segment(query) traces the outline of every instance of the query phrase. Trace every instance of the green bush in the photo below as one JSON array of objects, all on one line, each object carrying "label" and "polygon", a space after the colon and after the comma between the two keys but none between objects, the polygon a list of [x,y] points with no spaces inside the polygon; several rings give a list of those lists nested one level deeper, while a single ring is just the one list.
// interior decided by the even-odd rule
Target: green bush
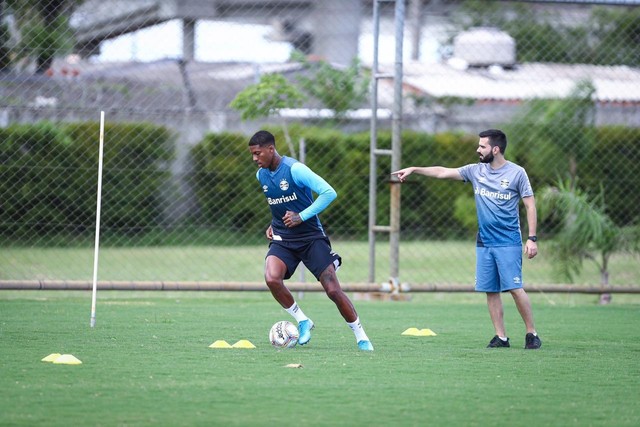
[{"label": "green bush", "polygon": [[606,212],[618,226],[637,224],[640,219],[638,207],[640,203],[640,194],[637,190],[640,186],[640,174],[636,171],[640,163],[640,129],[633,129],[622,127],[602,127],[597,130],[594,150],[582,169],[581,179],[578,184],[586,190],[592,196],[599,194],[600,186],[604,189]]},{"label": "green bush", "polygon": [[[207,224],[263,232],[270,220],[270,214],[255,177],[256,167],[252,164],[248,148],[248,136],[224,133],[209,135],[192,150],[194,162],[194,185],[202,215],[201,221]],[[338,194],[338,199],[322,215],[323,224],[330,235],[366,237],[368,228],[369,204],[369,133],[346,134],[333,129],[293,126],[288,130],[297,148],[301,139],[305,140],[307,165],[331,184]],[[418,237],[415,233],[420,232],[439,237],[457,236],[469,232],[458,222],[448,223],[442,218],[453,218],[455,206],[453,201],[461,194],[471,191],[467,186],[435,180],[417,179],[402,187],[402,230],[411,231],[412,236]],[[403,155],[407,160],[405,164],[458,166],[476,161],[475,152],[476,137],[452,134],[429,135],[406,131],[403,135]],[[377,184],[377,224],[388,224],[390,196],[390,157],[378,157]],[[290,155],[281,128],[268,129],[275,135],[278,152],[283,155]],[[378,135],[378,148],[391,148],[391,133],[383,132]]]},{"label": "green bush", "polygon": [[[193,149],[194,167],[193,183],[201,210],[200,224],[219,226],[225,229],[262,233],[270,221],[270,214],[255,177],[256,167],[252,162],[248,149],[249,136],[225,133],[209,135]],[[370,133],[347,134],[333,129],[292,126],[288,131],[299,153],[299,140],[304,139],[306,148],[306,164],[330,183],[338,193],[338,198],[321,216],[328,234],[363,238],[367,236],[369,209],[369,165]],[[472,189],[467,184],[412,176],[401,188],[402,199],[401,228],[404,240],[427,236],[431,238],[468,238],[476,229]],[[607,193],[607,209],[618,225],[630,224],[638,220],[637,208],[640,197],[628,190],[639,187],[640,177],[632,171],[640,162],[640,131],[623,128],[600,128],[596,134],[595,153],[583,160],[579,183],[595,191],[602,185]],[[427,134],[405,131],[402,137],[402,165],[456,167],[477,162],[477,135],[455,133]],[[548,165],[537,160],[535,153],[542,149],[533,142],[513,136],[506,157],[526,167],[535,191],[554,183],[562,171],[550,172]],[[390,156],[379,156],[376,175],[377,195],[377,225],[389,224],[390,191]],[[280,155],[290,155],[281,128],[272,128]],[[381,131],[378,136],[378,148],[391,148],[391,133]],[[559,161],[558,168],[568,163]],[[549,225],[548,234],[554,232]]]},{"label": "green bush", "polygon": [[3,234],[24,235],[32,233],[37,235],[51,231],[60,231],[68,224],[67,217],[76,215],[68,200],[74,197],[74,189],[66,186],[61,178],[74,168],[74,162],[67,154],[65,137],[59,129],[49,123],[37,126],[17,126],[0,130],[0,177],[0,194],[9,195],[0,206],[0,230]]},{"label": "green bush", "polygon": [[[99,127],[97,123],[59,125],[42,123],[35,125],[18,125],[0,130],[0,193],[7,195],[0,205],[0,235],[10,239],[24,241],[41,237],[67,236],[92,237],[95,224]],[[162,226],[167,184],[170,179],[169,163],[173,155],[174,135],[165,128],[147,124],[108,124],[106,128],[101,222],[106,242],[117,242],[117,236],[160,230]],[[208,135],[192,149],[193,174],[189,177],[197,198],[198,208],[180,224],[233,233],[240,231],[260,236],[270,221],[269,210],[255,177],[256,167],[251,160],[247,135],[223,133]],[[334,129],[293,126],[288,130],[298,152],[301,138],[306,142],[306,163],[336,189],[339,198],[321,216],[329,234],[362,238],[367,237],[369,208],[369,132],[346,134]],[[604,189],[607,212],[619,227],[639,222],[637,210],[640,198],[633,190],[640,185],[640,177],[632,171],[640,162],[640,130],[617,127],[601,127],[595,131],[593,152],[580,162],[578,186],[593,195]],[[401,225],[404,240],[415,238],[467,238],[475,229],[472,190],[467,184],[413,177],[401,186],[402,200]],[[402,165],[439,165],[454,167],[476,162],[477,136],[458,133],[427,134],[405,131],[402,137]],[[546,142],[511,137],[507,157],[526,167],[535,191],[555,183],[568,163],[559,158],[552,171],[549,164],[538,160]],[[389,224],[391,157],[379,156],[376,176],[377,198],[377,225]],[[280,154],[290,155],[281,128],[273,128]],[[379,132],[378,148],[391,148],[391,133]],[[541,224],[542,231],[553,235],[553,224]]]},{"label": "green bush", "polygon": [[[0,194],[12,195],[0,205],[0,234],[15,239],[25,240],[55,234],[81,235],[88,231],[92,234],[95,226],[99,140],[99,123],[64,124],[40,123],[33,125],[16,125],[0,130],[0,177]],[[157,223],[162,212],[162,200],[158,194],[170,175],[165,163],[173,157],[173,135],[164,128],[148,124],[106,124],[105,129],[101,225],[104,229],[126,234],[141,231]]]},{"label": "green bush", "polygon": [[[249,138],[245,135],[230,133],[207,134],[199,144],[193,147],[191,152],[194,169],[191,181],[199,203],[199,211],[197,216],[190,219],[201,225],[217,227],[224,230],[264,231],[269,223],[268,209],[256,178],[257,167],[252,161],[248,145]],[[260,216],[261,208],[264,212]]]}]

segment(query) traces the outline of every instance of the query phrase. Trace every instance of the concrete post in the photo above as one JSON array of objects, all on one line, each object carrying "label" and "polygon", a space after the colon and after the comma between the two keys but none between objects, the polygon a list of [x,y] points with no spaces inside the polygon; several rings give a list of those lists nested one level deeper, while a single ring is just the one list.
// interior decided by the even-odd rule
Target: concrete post
[{"label": "concrete post", "polygon": [[360,0],[324,0],[315,4],[310,20],[312,26],[313,44],[312,53],[319,56],[329,62],[345,65],[349,65],[358,54],[359,34],[362,11]]},{"label": "concrete post", "polygon": [[184,18],[182,22],[183,22],[183,27],[182,31],[183,35],[183,48],[182,57],[185,62],[193,62],[195,59],[195,28],[196,20],[191,18]]}]

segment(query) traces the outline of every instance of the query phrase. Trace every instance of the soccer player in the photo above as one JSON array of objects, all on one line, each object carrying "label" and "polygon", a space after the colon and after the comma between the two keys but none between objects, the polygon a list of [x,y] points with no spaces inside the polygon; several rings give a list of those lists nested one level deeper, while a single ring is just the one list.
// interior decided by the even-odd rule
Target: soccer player
[{"label": "soccer player", "polygon": [[[271,224],[266,231],[266,236],[270,241],[265,263],[265,281],[273,296],[287,312],[293,316],[298,323],[299,333],[299,344],[304,345],[309,342],[314,324],[303,312],[283,282],[292,276],[301,261],[320,282],[329,298],[335,303],[339,311],[355,335],[358,348],[365,351],[373,351],[373,347],[362,326],[356,310],[348,297],[343,291],[336,275],[336,271],[342,263],[341,257],[331,249],[330,242],[322,226],[318,216],[337,196],[335,190],[322,178],[305,165],[292,158],[279,155],[276,149],[275,137],[270,133],[262,130],[254,134],[249,141],[249,147],[253,160],[260,168],[256,175],[271,210],[272,216]],[[317,194],[315,201],[312,192]]]},{"label": "soccer player", "polygon": [[439,166],[423,167],[409,167],[392,173],[402,182],[413,173],[435,178],[471,182],[474,188],[478,225],[476,256],[476,276],[475,291],[486,293],[488,308],[495,331],[495,335],[487,347],[510,347],[504,323],[501,292],[510,292],[526,327],[525,349],[539,349],[542,344],[535,329],[530,300],[523,288],[522,273],[522,242],[518,206],[521,198],[525,206],[529,233],[524,248],[524,252],[530,260],[538,253],[536,232],[537,222],[537,215],[533,191],[524,168],[506,160],[504,156],[507,144],[507,137],[501,130],[491,129],[480,133],[477,151],[481,163],[471,164],[457,168],[448,168]]}]

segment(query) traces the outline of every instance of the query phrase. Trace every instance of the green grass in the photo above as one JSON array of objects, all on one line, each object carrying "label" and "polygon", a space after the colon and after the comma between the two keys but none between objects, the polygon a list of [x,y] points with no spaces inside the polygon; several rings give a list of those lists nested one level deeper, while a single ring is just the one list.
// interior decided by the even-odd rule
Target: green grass
[{"label": "green grass", "polygon": [[[222,247],[216,246],[105,248],[100,250],[99,280],[144,281],[198,281],[261,282],[263,278],[263,262],[267,248],[266,241],[264,245]],[[473,284],[475,271],[475,248],[472,241],[427,242],[403,242],[400,248],[400,279],[405,282],[420,284]],[[94,252],[92,248],[22,248],[9,247],[0,249],[0,280],[29,280],[46,279],[91,281],[93,273],[93,260]],[[367,242],[335,241],[332,246],[343,257],[344,265],[338,274],[343,282],[367,282],[369,269],[368,246]],[[524,260],[523,265],[525,283],[532,286],[568,282],[554,275],[551,255],[546,251],[545,242],[540,242],[540,255],[532,260]],[[612,257],[610,268],[610,284],[620,286],[638,285],[638,256],[619,254]],[[388,242],[380,242],[376,247],[376,281],[381,282],[386,281],[390,274],[389,258],[390,254]],[[574,282],[578,284],[599,285],[600,276],[594,263],[585,262],[583,271]],[[306,280],[310,281],[314,278],[307,271]],[[297,273],[293,279],[300,279]]]},{"label": "green grass", "polygon": [[[99,292],[96,328],[89,328],[91,292],[0,291],[0,425],[95,426],[291,425],[302,426],[545,425],[640,426],[640,363],[640,296],[616,296],[608,307],[595,305],[595,297],[576,295],[532,295],[533,307],[544,348],[538,351],[523,351],[524,329],[511,298],[505,296],[505,318],[513,347],[509,349],[484,349],[493,333],[482,294],[418,294],[409,302],[353,301],[376,350],[372,353],[357,352],[354,337],[324,294],[308,293],[298,302],[317,324],[310,345],[279,352],[267,343],[268,330],[275,321],[288,318],[267,293],[169,292]],[[78,366],[56,365],[39,361],[54,352],[72,354],[84,362]],[[257,349],[212,349],[207,346],[220,338],[232,343],[243,338],[253,342]],[[430,328],[439,335],[433,337],[410,337],[400,335],[407,327]],[[284,368],[288,363],[301,363],[302,369]]]}]

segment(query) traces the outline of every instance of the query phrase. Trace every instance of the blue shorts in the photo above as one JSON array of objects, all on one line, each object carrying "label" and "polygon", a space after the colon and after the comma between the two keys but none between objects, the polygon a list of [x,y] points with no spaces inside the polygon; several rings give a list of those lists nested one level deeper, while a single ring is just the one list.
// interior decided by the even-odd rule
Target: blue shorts
[{"label": "blue shorts", "polygon": [[509,247],[476,247],[476,277],[475,290],[479,292],[502,292],[523,287],[522,274],[522,246],[511,246]]},{"label": "blue shorts", "polygon": [[269,245],[269,249],[266,257],[271,256],[275,256],[284,262],[287,268],[284,279],[289,279],[294,273],[299,263],[303,262],[307,269],[319,280],[321,273],[324,272],[329,265],[334,264],[336,272],[342,263],[341,257],[331,249],[329,238],[304,241],[272,241]]}]

